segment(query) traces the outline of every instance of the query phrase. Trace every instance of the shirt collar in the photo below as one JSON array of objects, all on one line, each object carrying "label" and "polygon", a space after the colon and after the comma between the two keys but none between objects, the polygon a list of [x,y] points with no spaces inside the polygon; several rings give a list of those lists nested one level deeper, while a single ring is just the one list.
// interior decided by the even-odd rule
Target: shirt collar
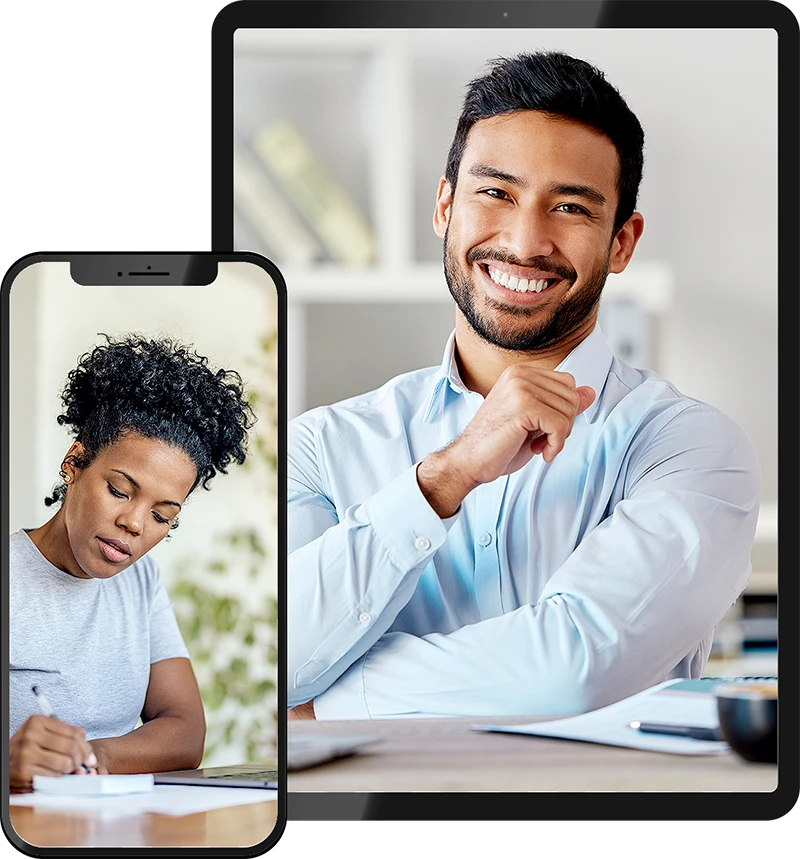
[{"label": "shirt collar", "polygon": [[591,333],[573,349],[555,369],[561,372],[568,372],[575,378],[577,386],[589,386],[595,391],[596,397],[591,406],[582,413],[585,420],[591,422],[594,418],[599,407],[602,392],[613,361],[613,355],[597,322]]},{"label": "shirt collar", "polygon": [[[598,322],[591,333],[572,350],[556,369],[557,371],[568,372],[574,377],[578,386],[591,386],[596,394],[596,399],[583,415],[587,421],[592,422],[599,406],[600,397],[613,360],[613,356]],[[426,405],[423,421],[429,423],[439,416],[444,406],[448,385],[457,395],[469,392],[460,377],[455,356],[455,329],[447,340],[441,365],[434,379],[433,389]]]},{"label": "shirt collar", "polygon": [[448,384],[456,393],[463,394],[468,391],[460,377],[455,356],[455,330],[453,330],[446,343],[442,362],[434,378],[434,385],[427,403],[423,419],[424,423],[430,423],[441,414],[445,401]]}]

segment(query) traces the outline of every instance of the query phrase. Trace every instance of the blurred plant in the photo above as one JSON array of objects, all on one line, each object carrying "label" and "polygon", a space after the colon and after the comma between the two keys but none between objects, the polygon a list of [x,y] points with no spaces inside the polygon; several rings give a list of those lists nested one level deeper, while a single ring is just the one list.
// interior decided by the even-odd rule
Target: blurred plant
[{"label": "blurred plant", "polygon": [[[219,550],[200,565],[195,557],[174,563],[170,593],[179,624],[192,658],[208,721],[204,765],[213,764],[220,751],[240,762],[274,758],[277,726],[276,687],[277,651],[276,647],[277,601],[273,591],[277,573],[277,542],[265,544],[264,535],[278,532],[269,522],[262,528],[241,528],[219,535],[214,542]],[[261,487],[277,487],[277,333],[262,336],[252,378],[258,382],[247,385],[249,401],[259,419],[249,437],[249,455],[242,468],[255,473]],[[242,596],[235,596],[231,582],[239,582]]]}]

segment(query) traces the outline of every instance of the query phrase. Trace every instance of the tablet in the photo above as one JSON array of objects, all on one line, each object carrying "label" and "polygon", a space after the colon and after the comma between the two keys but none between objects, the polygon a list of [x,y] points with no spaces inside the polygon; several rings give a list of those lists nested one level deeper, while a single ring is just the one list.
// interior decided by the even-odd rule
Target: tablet
[{"label": "tablet", "polygon": [[[790,10],[779,4],[737,2],[696,6],[626,2],[461,4],[311,4],[278,10],[242,0],[222,10],[212,27],[212,244],[258,251],[275,260],[285,275],[289,304],[288,417],[371,390],[399,373],[439,364],[454,312],[443,274],[441,242],[430,228],[435,199],[467,84],[486,71],[488,60],[531,50],[559,50],[597,65],[630,104],[646,131],[645,170],[639,200],[648,225],[634,265],[607,291],[608,314],[603,324],[616,353],[675,380],[688,392],[730,391],[722,405],[748,430],[762,458],[766,512],[777,510],[775,375],[778,265],[775,235],[787,236],[788,216],[777,220],[778,173],[792,168],[777,155],[792,145],[781,121],[792,108],[779,100],[778,80],[798,80],[798,29]],[[536,792],[535,801],[523,794],[425,792],[382,796],[386,822],[395,802],[397,819],[454,822],[465,818],[528,822],[764,822],[778,818],[792,806],[799,785],[791,737],[783,739],[774,789],[757,793],[737,789],[734,777],[723,793],[695,791],[689,778],[682,792]],[[289,813],[325,820],[326,795],[293,794],[289,778]],[[777,581],[775,537],[765,523],[755,558]],[[741,399],[731,386],[746,373],[758,405]],[[777,654],[769,668],[735,667],[734,674],[777,674]],[[350,815],[365,805],[356,786]],[[741,252],[746,245],[760,248],[754,255]],[[742,268],[753,265],[751,278],[742,277]]]}]

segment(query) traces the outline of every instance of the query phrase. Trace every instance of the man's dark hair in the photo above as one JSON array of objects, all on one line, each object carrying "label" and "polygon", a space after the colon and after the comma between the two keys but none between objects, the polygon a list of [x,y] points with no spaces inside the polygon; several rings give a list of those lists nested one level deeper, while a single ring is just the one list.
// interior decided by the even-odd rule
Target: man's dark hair
[{"label": "man's dark hair", "polygon": [[634,212],[642,176],[644,135],[641,125],[616,88],[611,85],[600,70],[586,62],[558,52],[524,53],[509,59],[500,58],[490,61],[490,71],[470,83],[448,156],[445,175],[455,192],[457,176],[470,129],[477,121],[500,115],[525,110],[537,110],[554,117],[568,118],[593,128],[610,139],[617,151],[620,163],[618,182],[619,201],[614,224],[614,235]]}]

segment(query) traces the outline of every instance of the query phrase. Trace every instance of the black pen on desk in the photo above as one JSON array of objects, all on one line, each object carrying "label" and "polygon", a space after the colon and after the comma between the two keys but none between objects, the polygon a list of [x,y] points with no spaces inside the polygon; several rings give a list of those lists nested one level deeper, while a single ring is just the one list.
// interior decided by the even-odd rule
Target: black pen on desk
[{"label": "black pen on desk", "polygon": [[684,737],[694,739],[702,740],[719,741],[723,739],[718,729],[698,726],[689,726],[669,724],[653,723],[646,723],[638,721],[634,721],[630,723],[630,727],[644,733],[649,733]]},{"label": "black pen on desk", "polygon": [[[43,715],[47,717],[55,717],[55,711],[44,693],[37,685],[32,686],[32,691],[37,700],[40,709]],[[91,774],[91,769],[84,763],[80,764],[87,774]]]}]

